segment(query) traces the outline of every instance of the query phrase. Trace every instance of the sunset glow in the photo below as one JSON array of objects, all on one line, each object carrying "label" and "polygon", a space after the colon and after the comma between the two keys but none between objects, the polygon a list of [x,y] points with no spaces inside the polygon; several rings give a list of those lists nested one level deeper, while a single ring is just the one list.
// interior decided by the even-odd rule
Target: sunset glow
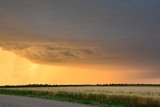
[{"label": "sunset glow", "polygon": [[160,2],[155,0],[151,1],[148,0],[144,1],[134,0],[130,2],[125,0],[121,1],[95,0],[94,2],[81,0],[75,1],[71,0],[67,1],[51,0],[2,0],[0,3],[0,74],[0,85],[5,85],[10,84],[14,85],[19,84],[97,84],[120,83],[153,83],[158,84],[160,80],[160,35],[159,29],[160,27],[159,14],[160,16],[159,6]]},{"label": "sunset glow", "polygon": [[94,69],[94,67],[86,67],[85,65],[81,65],[81,67],[74,65],[63,66],[61,65],[53,65],[37,64],[30,61],[22,57],[18,56],[12,52],[0,49],[0,57],[1,61],[0,63],[1,67],[0,69],[1,73],[0,78],[1,78],[0,83],[1,85],[5,85],[7,84],[11,85],[29,84],[85,84],[112,83],[127,83],[132,82],[134,81],[133,77],[131,80],[127,81],[124,80],[128,79],[133,76],[129,76],[129,74],[123,74],[123,71],[118,71],[114,70],[110,71]]},{"label": "sunset glow", "polygon": [[[8,71],[6,72],[2,72],[1,76],[0,77],[1,79],[0,84],[4,85],[7,84],[32,84],[36,83],[43,84],[47,83],[50,84],[79,84],[90,83],[94,84],[98,83],[115,82],[120,80],[116,73],[104,72],[105,71],[91,69],[79,67],[79,68],[68,66],[70,67],[62,66],[47,65],[37,64],[33,63],[24,58],[18,56],[8,51],[3,51],[1,48],[0,52],[1,64],[0,62],[1,67],[0,70],[3,71]],[[116,78],[111,78],[111,76],[113,76]]]}]

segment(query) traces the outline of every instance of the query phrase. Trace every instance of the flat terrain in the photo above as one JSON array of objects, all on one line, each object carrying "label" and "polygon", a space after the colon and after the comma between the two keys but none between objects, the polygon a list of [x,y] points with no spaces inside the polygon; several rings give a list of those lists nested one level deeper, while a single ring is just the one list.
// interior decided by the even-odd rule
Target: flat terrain
[{"label": "flat terrain", "polygon": [[145,97],[149,98],[160,99],[160,87],[144,86],[110,86],[106,87],[102,86],[96,86],[94,87],[44,87],[28,88],[8,88],[6,89],[15,90],[25,90],[42,91],[47,91],[55,93],[58,92],[62,91],[63,92],[80,93],[84,93],[89,94],[87,93],[96,94],[113,95],[121,95],[130,96]]},{"label": "flat terrain", "polygon": [[[107,107],[135,107],[160,107],[160,87],[158,86],[79,86],[73,87],[67,86],[69,87],[25,87],[17,88],[19,87],[11,88],[0,88],[0,94],[14,95],[23,96],[28,96],[32,97],[48,99],[52,99],[53,101],[49,100],[44,100],[40,99],[36,100],[37,99],[33,100],[30,98],[23,98],[22,100],[15,97],[15,101],[11,99],[8,101],[12,101],[10,102],[1,102],[1,104],[17,104],[20,106],[16,106],[17,107],[21,107],[20,105],[27,104],[28,107],[42,107],[45,105],[49,105],[46,107],[55,107],[53,106],[60,107],[85,107],[89,106],[72,103],[67,103],[70,102],[75,102],[79,103],[95,105]],[[2,96],[6,98],[1,98],[0,101],[7,100],[8,100],[8,98],[4,96]],[[69,102],[62,102],[54,101],[54,100],[67,101]],[[2,106],[5,107],[11,107],[9,106]],[[27,99],[25,100],[23,102],[23,99]],[[15,107],[14,106],[10,106],[13,107]]]},{"label": "flat terrain", "polygon": [[59,101],[52,100],[42,99],[37,98],[23,97],[17,96],[3,95],[0,94],[0,107],[94,107],[92,106],[81,104],[74,103]]}]

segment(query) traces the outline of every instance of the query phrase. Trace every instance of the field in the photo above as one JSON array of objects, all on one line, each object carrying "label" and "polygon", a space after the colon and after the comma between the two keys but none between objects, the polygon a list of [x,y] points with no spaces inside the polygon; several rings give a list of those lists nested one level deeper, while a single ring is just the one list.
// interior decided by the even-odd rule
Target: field
[{"label": "field", "polygon": [[81,86],[73,87],[69,86],[71,87],[35,87],[7,88],[0,88],[0,93],[3,94],[8,94],[26,96],[38,97],[42,98],[53,99],[66,101],[82,103],[97,105],[101,106],[114,107],[160,107],[160,87],[152,86]]}]

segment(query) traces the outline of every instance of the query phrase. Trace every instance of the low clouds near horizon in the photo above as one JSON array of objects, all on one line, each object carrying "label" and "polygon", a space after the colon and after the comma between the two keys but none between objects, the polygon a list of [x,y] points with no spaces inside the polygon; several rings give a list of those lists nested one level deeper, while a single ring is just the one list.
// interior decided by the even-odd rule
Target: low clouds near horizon
[{"label": "low clouds near horizon", "polygon": [[75,64],[73,63],[90,65],[95,64],[102,65],[105,67],[114,67],[125,68],[134,70],[138,71],[140,75],[144,74],[146,78],[155,78],[160,77],[160,41],[159,43],[160,37],[160,10],[160,1],[156,0],[133,0],[129,1],[125,0],[118,1],[102,0],[76,0],[78,1],[71,0],[65,1],[67,0],[36,0],[32,1],[26,0],[0,0],[0,46],[2,49],[11,51],[19,55],[28,59],[33,62],[47,64],[54,64],[61,63],[66,64],[68,63]]},{"label": "low clouds near horizon", "polygon": [[34,62],[47,64],[62,63],[84,63],[88,62],[93,63],[98,62],[100,56],[103,57],[104,53],[102,54],[101,50],[95,47],[90,47],[84,46],[86,47],[80,46],[76,46],[72,44],[66,43],[58,43],[50,42],[52,43],[46,42],[33,42],[35,43],[29,42],[0,42],[0,47],[5,50],[11,51],[18,55],[26,58]]}]

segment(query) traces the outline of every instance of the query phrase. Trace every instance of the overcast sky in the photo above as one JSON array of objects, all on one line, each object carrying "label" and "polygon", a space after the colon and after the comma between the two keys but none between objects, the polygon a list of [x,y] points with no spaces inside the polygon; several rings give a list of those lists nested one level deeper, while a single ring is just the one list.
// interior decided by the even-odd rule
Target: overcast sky
[{"label": "overcast sky", "polygon": [[2,49],[11,51],[27,59],[32,62],[40,64],[69,64],[86,65],[90,66],[95,65],[101,66],[96,69],[102,69],[107,72],[106,69],[111,68],[121,68],[126,73],[130,70],[136,70],[137,74],[135,75],[140,75],[140,78],[160,78],[160,8],[160,0],[0,0],[0,46]]}]

